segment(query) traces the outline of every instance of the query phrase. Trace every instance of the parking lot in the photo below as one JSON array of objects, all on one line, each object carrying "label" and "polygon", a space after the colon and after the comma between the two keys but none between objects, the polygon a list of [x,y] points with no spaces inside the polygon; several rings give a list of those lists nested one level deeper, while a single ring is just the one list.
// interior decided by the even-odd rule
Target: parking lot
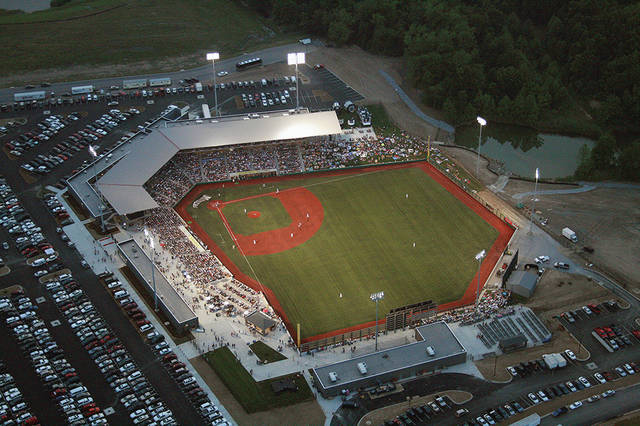
[{"label": "parking lot", "polygon": [[[100,423],[107,420],[114,424],[140,424],[154,421],[158,424],[202,424],[207,419],[211,422],[224,423],[224,419],[198,386],[193,386],[194,379],[177,360],[158,333],[142,336],[141,331],[153,332],[153,327],[146,323],[138,311],[130,321],[107,290],[95,285],[97,278],[86,267],[58,225],[57,216],[65,212],[54,198],[43,195],[27,197],[14,191],[7,178],[0,180],[2,258],[11,268],[10,274],[0,278],[0,286],[8,294],[0,299],[1,334],[7,343],[14,340],[18,350],[4,353],[2,367],[9,375],[5,384],[7,404],[0,404],[3,414],[29,423],[40,421],[49,424]],[[29,389],[27,393],[18,393],[20,389]],[[22,289],[15,286],[16,282],[22,284]],[[31,211],[39,212],[32,216]]]}]

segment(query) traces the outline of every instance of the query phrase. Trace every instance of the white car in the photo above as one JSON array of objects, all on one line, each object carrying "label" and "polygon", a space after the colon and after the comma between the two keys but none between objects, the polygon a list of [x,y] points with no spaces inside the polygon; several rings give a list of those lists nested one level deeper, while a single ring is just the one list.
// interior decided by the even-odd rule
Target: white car
[{"label": "white car", "polygon": [[615,369],[618,374],[622,377],[624,377],[628,374],[620,367],[616,367]]},{"label": "white car", "polygon": [[615,390],[611,389],[606,391],[601,394],[602,397],[605,398],[615,395]]},{"label": "white car", "polygon": [[217,73],[218,78],[219,77],[222,77],[228,75],[228,72],[226,71],[221,71]]},{"label": "white car", "polygon": [[589,307],[585,306],[582,307],[582,308],[584,312],[588,315],[591,315],[592,313],[591,309]]},{"label": "white car", "polygon": [[538,395],[543,402],[547,402],[549,399],[546,395],[542,390],[541,390],[537,392]]},{"label": "white car", "polygon": [[577,388],[575,386],[571,381],[567,381],[565,384],[569,389],[572,392],[577,392]]},{"label": "white car", "polygon": [[568,349],[564,351],[566,352],[565,353],[569,359],[574,361],[578,359],[577,358],[573,351],[572,351]]},{"label": "white car", "polygon": [[539,263],[539,264],[548,262],[550,259],[550,257],[548,256],[542,255],[537,257],[533,260],[537,263]]},{"label": "white car", "polygon": [[628,363],[623,365],[624,369],[631,375],[635,374],[635,372],[633,368]]},{"label": "white car", "polygon": [[511,375],[515,377],[519,375],[518,374],[515,368],[511,366],[507,367],[507,368]]},{"label": "white car", "polygon": [[595,379],[599,381],[598,382],[602,384],[606,383],[606,379],[604,378],[602,374],[598,373],[595,373],[594,376]]},{"label": "white car", "polygon": [[572,410],[574,410],[582,406],[582,402],[581,401],[577,401],[568,406]]},{"label": "white car", "polygon": [[587,388],[591,387],[591,384],[585,377],[581,376],[578,380]]},{"label": "white car", "polygon": [[528,396],[531,401],[535,404],[541,403],[537,396],[533,393],[529,393]]}]

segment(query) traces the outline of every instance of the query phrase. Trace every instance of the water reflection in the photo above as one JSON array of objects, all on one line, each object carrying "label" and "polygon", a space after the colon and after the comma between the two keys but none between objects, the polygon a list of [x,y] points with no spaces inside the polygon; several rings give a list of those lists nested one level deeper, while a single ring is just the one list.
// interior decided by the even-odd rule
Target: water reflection
[{"label": "water reflection", "polygon": [[[555,178],[571,176],[575,171],[579,162],[579,151],[584,144],[591,148],[596,144],[592,140],[585,138],[539,133],[532,129],[523,127],[493,124],[489,123],[483,130],[480,152],[484,155],[504,163],[504,168],[516,175],[532,177],[536,167],[540,168],[543,178]],[[456,144],[478,149],[478,128],[474,126],[456,128]]]}]

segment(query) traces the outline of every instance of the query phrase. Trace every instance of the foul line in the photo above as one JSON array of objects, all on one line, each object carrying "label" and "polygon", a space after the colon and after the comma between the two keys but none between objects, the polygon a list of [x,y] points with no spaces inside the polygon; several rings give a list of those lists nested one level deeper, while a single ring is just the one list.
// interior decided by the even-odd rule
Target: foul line
[{"label": "foul line", "polygon": [[256,273],[254,269],[237,240],[235,235],[231,229],[229,224],[226,218],[219,207],[216,207],[216,211],[217,211],[230,237],[235,243],[236,246],[254,275],[254,279],[257,281],[260,286],[261,291],[263,295],[266,298],[265,292],[263,286]]}]

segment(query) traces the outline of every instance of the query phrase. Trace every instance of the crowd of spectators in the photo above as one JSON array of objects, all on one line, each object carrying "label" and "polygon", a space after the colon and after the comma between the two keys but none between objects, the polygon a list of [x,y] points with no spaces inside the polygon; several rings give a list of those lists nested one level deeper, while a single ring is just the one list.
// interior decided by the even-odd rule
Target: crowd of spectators
[{"label": "crowd of spectators", "polygon": [[[270,142],[184,153],[179,153],[148,181],[145,186],[154,199],[163,206],[173,206],[194,184],[227,180],[241,172],[273,170],[279,175],[326,169],[334,169],[365,164],[411,160],[425,157],[428,145],[426,140],[401,132],[379,137],[372,132],[355,130],[350,134],[346,134],[340,137],[324,137],[284,142]],[[437,149],[431,148],[437,153]]]}]

